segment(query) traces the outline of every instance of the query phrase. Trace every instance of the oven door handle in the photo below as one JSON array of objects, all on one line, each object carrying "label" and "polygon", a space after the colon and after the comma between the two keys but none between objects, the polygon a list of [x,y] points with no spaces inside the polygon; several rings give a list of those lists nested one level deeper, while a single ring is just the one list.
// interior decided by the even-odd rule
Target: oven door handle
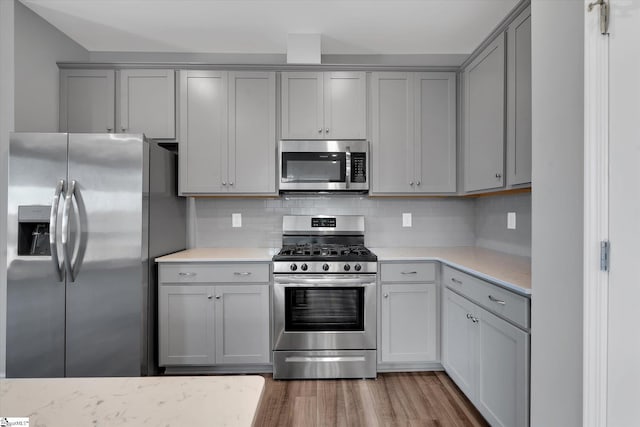
[{"label": "oven door handle", "polygon": [[289,276],[291,277],[282,278],[278,277],[274,278],[274,285],[302,286],[316,285],[331,286],[358,285],[375,285],[376,282],[375,277],[359,277],[355,278],[351,277],[348,278],[344,277],[335,277],[311,278],[303,276]]}]

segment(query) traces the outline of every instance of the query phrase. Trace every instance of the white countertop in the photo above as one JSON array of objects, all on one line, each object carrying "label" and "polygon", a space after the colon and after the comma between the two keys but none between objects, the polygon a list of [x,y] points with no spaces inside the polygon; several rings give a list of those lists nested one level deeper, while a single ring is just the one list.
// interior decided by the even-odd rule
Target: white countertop
[{"label": "white countertop", "polygon": [[516,256],[479,247],[403,247],[399,248],[370,248],[370,250],[378,256],[378,261],[417,261],[432,260],[439,261],[451,266],[507,288],[524,295],[531,295],[531,259],[527,257]]},{"label": "white countertop", "polygon": [[175,262],[245,262],[249,261],[258,262],[270,262],[272,258],[279,250],[279,248],[241,248],[234,247],[230,248],[193,248],[156,258],[155,261],[160,263]]},{"label": "white countertop", "polygon": [[60,378],[38,379],[0,379],[0,417],[28,417],[31,426],[63,427],[74,426],[173,426],[179,427],[216,426],[251,426],[264,388],[264,378],[260,376],[216,376],[176,377],[163,376],[159,377],[124,378]]}]

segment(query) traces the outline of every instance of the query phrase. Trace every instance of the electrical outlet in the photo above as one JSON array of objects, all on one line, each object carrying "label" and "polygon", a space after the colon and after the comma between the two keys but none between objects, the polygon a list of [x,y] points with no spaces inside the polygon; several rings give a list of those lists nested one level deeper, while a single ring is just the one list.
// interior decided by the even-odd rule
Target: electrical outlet
[{"label": "electrical outlet", "polygon": [[242,227],[242,217],[241,213],[233,213],[232,216],[232,227]]},{"label": "electrical outlet", "polygon": [[403,213],[402,216],[402,226],[405,227],[412,227],[412,214],[410,213]]},{"label": "electrical outlet", "polygon": [[514,212],[508,212],[507,219],[507,228],[510,229],[516,229],[516,213]]}]

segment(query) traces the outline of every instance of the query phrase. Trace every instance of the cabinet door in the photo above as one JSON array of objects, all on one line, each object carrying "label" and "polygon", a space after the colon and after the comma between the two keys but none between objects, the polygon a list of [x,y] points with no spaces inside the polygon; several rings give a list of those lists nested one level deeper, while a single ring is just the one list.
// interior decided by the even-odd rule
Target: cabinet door
[{"label": "cabinet door", "polygon": [[185,285],[175,286],[162,284],[159,288],[159,360],[160,366],[175,365],[213,365],[215,360],[214,341],[214,309],[212,288],[205,286]]},{"label": "cabinet door", "polygon": [[456,192],[456,78],[455,73],[417,73],[415,81],[416,87],[415,103],[416,145],[415,163],[416,179],[415,185],[416,192],[427,193]]},{"label": "cabinet door", "polygon": [[427,362],[436,360],[436,335],[437,331],[436,318],[436,284],[383,284],[381,288],[382,294],[381,321],[382,353],[381,362]]},{"label": "cabinet door", "polygon": [[412,73],[389,73],[372,73],[372,151],[371,155],[373,164],[371,189],[371,193],[406,193],[414,191],[414,124],[413,106],[414,98]]},{"label": "cabinet door", "polygon": [[366,139],[366,72],[325,72],[324,77],[324,132],[326,138],[335,139]]},{"label": "cabinet door", "polygon": [[282,72],[281,77],[281,90],[282,126],[281,133],[283,139],[324,139],[325,135],[323,123],[323,72]]},{"label": "cabinet door", "polygon": [[215,193],[227,191],[228,126],[227,122],[228,112],[228,95],[227,72],[209,71],[180,71],[180,139],[179,150],[180,172],[180,194]]},{"label": "cabinet door", "polygon": [[505,61],[504,34],[501,34],[464,70],[465,108],[464,118],[465,124],[465,191],[486,190],[503,186],[505,119],[504,121],[505,93]]},{"label": "cabinet door", "polygon": [[477,363],[475,359],[476,333],[475,325],[469,316],[474,316],[476,308],[472,303],[448,289],[445,289],[443,299],[442,340],[442,361],[447,373],[470,400],[474,401],[477,381],[476,375],[477,371]]},{"label": "cabinet door", "polygon": [[529,334],[513,326],[483,309],[479,309],[479,322],[474,325],[478,328],[478,346],[477,359],[479,364],[477,405],[479,409],[492,426],[503,426],[526,427],[528,423],[529,357]]},{"label": "cabinet door", "polygon": [[512,185],[531,183],[531,141],[532,137],[531,122],[531,19],[530,7],[528,8],[509,26],[507,39],[508,47],[508,95],[507,146],[507,184]]},{"label": "cabinet door", "polygon": [[144,133],[148,138],[167,139],[175,139],[175,82],[173,70],[152,70],[132,69],[130,70],[120,70],[119,75],[119,104],[120,108],[119,121],[119,132],[134,133]]},{"label": "cabinet door", "polygon": [[229,189],[234,192],[247,193],[276,193],[275,165],[276,153],[276,124],[275,111],[276,107],[275,90],[275,72],[231,72],[229,78]]},{"label": "cabinet door", "polygon": [[215,286],[216,305],[215,314],[216,340],[216,364],[269,363],[270,357],[269,332],[269,285],[243,285]]},{"label": "cabinet door", "polygon": [[60,99],[59,130],[63,132],[86,133],[105,133],[114,131],[115,115],[115,72],[111,70],[60,70]]}]

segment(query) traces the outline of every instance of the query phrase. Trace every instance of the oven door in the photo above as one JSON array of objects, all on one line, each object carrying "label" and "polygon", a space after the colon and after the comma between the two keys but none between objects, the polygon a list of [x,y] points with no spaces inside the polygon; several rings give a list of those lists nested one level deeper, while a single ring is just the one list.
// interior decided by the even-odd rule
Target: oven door
[{"label": "oven door", "polygon": [[273,304],[274,328],[274,350],[323,350],[376,349],[376,284],[375,275],[325,275],[309,277],[311,275],[279,275],[274,278]]}]

